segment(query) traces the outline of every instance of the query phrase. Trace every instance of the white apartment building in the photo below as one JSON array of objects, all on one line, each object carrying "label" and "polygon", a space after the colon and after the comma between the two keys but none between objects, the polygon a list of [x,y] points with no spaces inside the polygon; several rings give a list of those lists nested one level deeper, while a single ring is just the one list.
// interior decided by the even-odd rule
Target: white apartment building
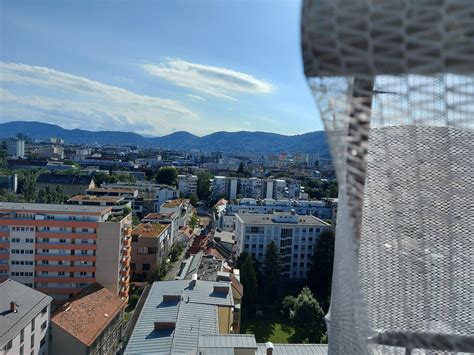
[{"label": "white apartment building", "polygon": [[0,284],[0,354],[5,355],[48,355],[50,315],[50,310],[52,298],[47,295],[26,286],[13,280],[9,279]]},{"label": "white apartment building", "polygon": [[182,196],[186,196],[192,194],[197,194],[197,185],[198,177],[195,175],[178,175],[178,189],[179,191]]},{"label": "white apartment building", "polygon": [[270,198],[279,199],[290,198],[299,199],[302,191],[300,181],[293,179],[287,181],[283,179],[267,179],[267,180],[254,177],[250,178],[241,178],[220,176],[216,176],[212,181],[211,188],[213,198],[223,197],[231,199],[242,198],[248,198],[259,199]]},{"label": "white apartment building", "polygon": [[21,139],[13,138],[8,138],[10,139],[5,139],[5,141],[7,145],[7,153],[9,157],[16,158],[23,158],[25,155],[25,141]]},{"label": "white apartment building", "polygon": [[259,262],[263,262],[266,246],[273,240],[279,249],[282,263],[282,277],[289,279],[305,279],[309,270],[315,242],[321,232],[332,229],[331,225],[313,216],[302,216],[292,212],[276,212],[271,215],[265,214],[240,213],[236,214],[236,219],[235,236],[240,252],[246,252],[256,258]]}]

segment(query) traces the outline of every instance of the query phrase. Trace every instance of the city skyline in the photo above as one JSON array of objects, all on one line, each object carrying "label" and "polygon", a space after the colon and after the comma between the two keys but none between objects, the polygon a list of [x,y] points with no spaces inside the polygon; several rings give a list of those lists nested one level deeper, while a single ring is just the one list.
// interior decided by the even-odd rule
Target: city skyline
[{"label": "city skyline", "polygon": [[162,136],[178,131],[187,131],[199,136],[219,131],[262,131],[291,135],[320,130],[322,125],[303,74],[299,45],[300,1],[279,1],[270,7],[265,1],[223,3],[208,1],[197,4],[186,1],[167,3],[138,2],[66,4],[54,1],[38,4],[29,1],[18,3],[6,1],[2,3],[2,53],[0,57],[0,123],[19,120],[47,122],[71,129],[129,131],[147,135]]}]

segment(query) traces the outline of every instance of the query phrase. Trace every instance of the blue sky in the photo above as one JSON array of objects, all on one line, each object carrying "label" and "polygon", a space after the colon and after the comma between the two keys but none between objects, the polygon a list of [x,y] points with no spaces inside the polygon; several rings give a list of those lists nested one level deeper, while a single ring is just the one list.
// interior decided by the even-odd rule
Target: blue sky
[{"label": "blue sky", "polygon": [[234,131],[243,130],[296,134],[322,129],[322,124],[302,72],[299,35],[300,0],[223,1],[219,0],[127,1],[18,1],[2,0],[0,6],[0,121],[31,120],[58,124],[66,128],[133,131],[141,134],[163,135],[184,129],[200,136],[220,130]]}]

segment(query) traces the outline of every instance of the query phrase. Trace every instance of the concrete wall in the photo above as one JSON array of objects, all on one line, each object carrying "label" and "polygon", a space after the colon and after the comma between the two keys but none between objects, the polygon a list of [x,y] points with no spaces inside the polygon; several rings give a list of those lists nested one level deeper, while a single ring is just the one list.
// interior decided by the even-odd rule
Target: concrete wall
[{"label": "concrete wall", "polygon": [[50,355],[61,355],[65,354],[70,355],[87,355],[87,348],[84,344],[60,327],[55,324],[56,323],[51,323],[51,332]]},{"label": "concrete wall", "polygon": [[120,290],[120,286],[119,282],[120,278],[119,274],[121,266],[120,260],[122,253],[122,236],[123,222],[100,222],[98,226],[97,236],[96,267],[96,281],[98,282],[115,294],[118,294]]}]

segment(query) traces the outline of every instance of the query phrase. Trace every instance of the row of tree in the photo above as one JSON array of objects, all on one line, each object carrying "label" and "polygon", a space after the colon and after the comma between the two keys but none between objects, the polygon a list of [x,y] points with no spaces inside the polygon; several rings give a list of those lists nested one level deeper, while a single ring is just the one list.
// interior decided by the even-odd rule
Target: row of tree
[{"label": "row of tree", "polygon": [[[284,299],[281,308],[283,313],[306,338],[314,342],[319,342],[325,331],[323,317],[329,306],[334,254],[334,234],[328,231],[320,234],[314,246],[314,251],[311,261],[311,266],[306,283],[309,287],[305,287],[297,297],[289,296]],[[241,253],[235,267],[240,268],[241,280],[244,288],[243,309],[247,317],[251,317],[255,312],[257,304],[262,304],[272,300],[278,299],[284,285],[281,275],[282,269],[280,255],[277,245],[272,241],[267,245],[262,266],[248,254]]]}]

